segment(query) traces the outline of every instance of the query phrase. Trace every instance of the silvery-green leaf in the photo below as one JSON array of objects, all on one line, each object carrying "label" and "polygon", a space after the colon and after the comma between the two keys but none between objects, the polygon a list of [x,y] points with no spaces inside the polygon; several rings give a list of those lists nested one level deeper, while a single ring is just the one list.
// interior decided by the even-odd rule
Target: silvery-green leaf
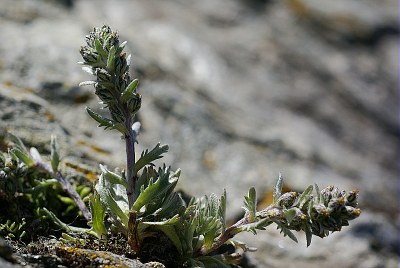
[{"label": "silvery-green leaf", "polygon": [[100,164],[100,168],[104,175],[104,178],[108,180],[111,184],[120,184],[126,187],[127,187],[127,182],[122,177],[115,173],[108,170],[105,166]]},{"label": "silvery-green leaf", "polygon": [[222,227],[222,231],[224,231],[226,226],[226,191],[224,188],[224,192],[220,199],[218,213],[220,220],[221,218]]},{"label": "silvery-green leaf", "polygon": [[279,177],[277,182],[274,188],[273,199],[273,203],[277,202],[278,198],[282,195],[283,179],[283,177],[281,173],[279,173]]},{"label": "silvery-green leaf", "polygon": [[126,213],[124,213],[120,207],[111,195],[110,191],[108,190],[106,190],[104,195],[105,199],[104,201],[102,200],[107,206],[113,214],[119,217],[124,227],[127,228],[128,224],[128,217]]},{"label": "silvery-green leaf", "polygon": [[120,50],[122,51],[125,47],[127,43],[127,41],[122,42],[119,46]]},{"label": "silvery-green leaf", "polygon": [[82,70],[92,75],[94,75],[94,73],[92,67],[84,66],[83,65]]},{"label": "silvery-green leaf", "polygon": [[31,147],[30,149],[30,153],[31,157],[33,160],[34,161],[37,163],[39,163],[43,162],[40,154],[36,148],[35,147]]},{"label": "silvery-green leaf", "polygon": [[244,204],[245,204],[244,208],[249,218],[250,223],[251,222],[254,221],[256,213],[256,192],[254,187],[251,187],[248,192],[248,194],[249,195],[245,196],[245,200]]},{"label": "silvery-green leaf", "polygon": [[95,85],[98,83],[95,81],[86,81],[79,83],[79,87],[84,86],[88,86]]},{"label": "silvery-green leaf", "polygon": [[60,162],[60,157],[58,151],[59,151],[58,146],[58,145],[55,134],[54,136],[53,134],[51,137],[51,164],[53,172],[57,172],[58,170],[58,166]]},{"label": "silvery-green leaf", "polygon": [[295,202],[299,204],[299,208],[301,208],[310,200],[310,196],[313,190],[313,185],[309,185],[303,193],[299,196],[298,201]]},{"label": "silvery-green leaf", "polygon": [[131,62],[131,54],[129,54],[126,59],[127,65],[130,66]]}]

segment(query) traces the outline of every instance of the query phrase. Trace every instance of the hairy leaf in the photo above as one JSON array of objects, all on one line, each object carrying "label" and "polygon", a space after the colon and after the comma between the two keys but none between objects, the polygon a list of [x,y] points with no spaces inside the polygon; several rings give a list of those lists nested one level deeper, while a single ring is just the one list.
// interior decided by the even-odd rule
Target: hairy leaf
[{"label": "hairy leaf", "polygon": [[58,152],[59,151],[59,147],[57,142],[56,137],[57,136],[53,135],[51,137],[51,164],[53,172],[57,172],[58,171],[58,167],[60,162],[60,156]]},{"label": "hairy leaf", "polygon": [[273,199],[273,203],[277,202],[278,198],[282,195],[283,179],[283,177],[281,173],[279,173],[279,177],[277,182],[274,188]]},{"label": "hairy leaf", "polygon": [[112,184],[112,185],[117,184],[123,185],[126,189],[127,185],[127,181],[122,178],[122,177],[115,173],[110,171],[104,166],[100,164],[100,168],[103,174],[104,174],[104,178]]},{"label": "hairy leaf", "polygon": [[244,209],[248,217],[250,222],[252,222],[255,220],[256,210],[256,192],[254,187],[251,187],[248,192],[248,196],[245,196],[245,198],[244,205],[245,203]]}]

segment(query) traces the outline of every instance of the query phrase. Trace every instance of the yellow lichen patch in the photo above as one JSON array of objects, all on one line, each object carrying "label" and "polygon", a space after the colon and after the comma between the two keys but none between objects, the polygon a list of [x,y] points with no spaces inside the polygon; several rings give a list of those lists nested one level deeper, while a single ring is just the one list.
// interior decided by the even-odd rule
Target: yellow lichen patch
[{"label": "yellow lichen patch", "polygon": [[70,168],[84,177],[89,181],[91,182],[95,182],[97,180],[98,174],[98,173],[94,168],[84,164],[80,163],[75,163],[65,160],[64,159],[63,163],[66,167]]},{"label": "yellow lichen patch", "polygon": [[83,267],[87,266],[96,267],[113,267],[128,268],[129,266],[121,257],[115,254],[103,251],[98,251],[87,249],[78,248],[65,246],[60,244],[56,249],[57,256],[63,259],[66,263],[73,262],[69,264],[75,267],[79,263]]},{"label": "yellow lichen patch", "polygon": [[87,147],[88,148],[94,152],[98,154],[109,155],[110,153],[109,151],[92,144],[89,143],[83,140],[78,140],[77,143],[78,145]]}]

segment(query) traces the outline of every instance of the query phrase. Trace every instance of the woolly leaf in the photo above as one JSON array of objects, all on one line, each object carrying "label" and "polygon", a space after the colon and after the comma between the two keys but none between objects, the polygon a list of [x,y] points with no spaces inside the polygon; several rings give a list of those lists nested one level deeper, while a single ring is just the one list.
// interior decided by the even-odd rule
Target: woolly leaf
[{"label": "woolly leaf", "polygon": [[248,192],[248,196],[245,196],[245,200],[244,202],[245,206],[243,207],[247,214],[249,218],[249,221],[252,222],[255,220],[256,210],[256,192],[254,187],[251,187]]},{"label": "woolly leaf", "polygon": [[100,164],[100,168],[103,174],[104,174],[104,178],[108,180],[111,184],[120,184],[124,186],[126,188],[128,184],[127,183],[122,177],[117,174],[110,171],[104,166]]},{"label": "woolly leaf", "polygon": [[273,199],[273,203],[277,202],[278,198],[282,195],[283,179],[283,177],[281,173],[279,173],[279,177],[277,182],[274,188]]},{"label": "woolly leaf", "polygon": [[59,150],[59,149],[55,134],[54,136],[53,134],[51,137],[51,164],[53,172],[57,172],[60,161],[60,157],[58,152]]},{"label": "woolly leaf", "polygon": [[220,199],[218,211],[218,215],[221,221],[222,227],[222,231],[225,231],[226,223],[226,191],[224,188],[224,192]]},{"label": "woolly leaf", "polygon": [[84,86],[88,86],[95,85],[98,83],[95,81],[86,81],[79,83],[79,87]]},{"label": "woolly leaf", "polygon": [[110,210],[113,214],[119,217],[125,229],[128,225],[128,219],[129,221],[127,214],[125,214],[117,203],[112,196],[109,190],[104,194],[105,199],[104,202]]},{"label": "woolly leaf", "polygon": [[296,202],[297,203],[299,204],[298,207],[301,208],[307,203],[310,201],[310,197],[313,190],[313,185],[309,185],[303,193],[301,194]]}]

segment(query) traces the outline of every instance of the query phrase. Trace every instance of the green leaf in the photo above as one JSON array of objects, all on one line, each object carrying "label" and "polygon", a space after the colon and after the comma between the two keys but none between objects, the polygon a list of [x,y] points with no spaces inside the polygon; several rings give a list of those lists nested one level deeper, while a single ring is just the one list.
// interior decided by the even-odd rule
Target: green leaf
[{"label": "green leaf", "polygon": [[221,221],[222,227],[222,231],[225,231],[226,225],[226,191],[224,188],[224,192],[220,199],[219,203],[218,214],[219,217]]},{"label": "green leaf", "polygon": [[117,174],[110,171],[104,166],[100,164],[100,168],[103,174],[104,174],[104,178],[108,180],[112,185],[119,184],[123,185],[126,188],[128,184],[127,185],[127,181]]},{"label": "green leaf", "polygon": [[130,82],[130,83],[126,88],[121,94],[121,101],[125,102],[126,103],[129,99],[137,86],[139,82],[139,80],[138,79],[134,79],[134,80]]},{"label": "green leaf", "polygon": [[179,236],[176,231],[174,226],[168,225],[159,225],[155,227],[163,232],[171,241],[174,245],[180,254],[181,255],[183,255],[183,249],[181,241]]},{"label": "green leaf", "polygon": [[120,123],[117,123],[110,119],[104,117],[96,113],[88,107],[86,107],[86,109],[88,113],[93,119],[99,123],[99,127],[105,127],[105,129],[115,129],[119,131],[123,134],[127,134],[128,132],[124,125]]},{"label": "green leaf", "polygon": [[107,53],[104,49],[99,40],[99,39],[96,38],[95,41],[95,45],[96,51],[100,56],[101,54],[102,58],[106,58],[107,57]]},{"label": "green leaf", "polygon": [[306,203],[310,201],[310,196],[313,190],[313,185],[309,185],[303,193],[301,194],[296,202],[296,203],[300,205],[297,206],[301,209]]},{"label": "green leaf", "polygon": [[290,238],[295,242],[298,243],[298,241],[296,237],[290,229],[289,231],[289,229],[282,226],[280,227],[282,227],[281,232],[283,232],[284,236],[288,236]]},{"label": "green leaf", "polygon": [[55,135],[52,135],[51,138],[51,164],[53,171],[53,172],[57,172],[60,161],[60,157],[58,151],[59,151],[58,147],[59,148]]},{"label": "green leaf", "polygon": [[169,148],[168,145],[162,145],[161,147],[159,142],[150,152],[147,150],[143,151],[140,157],[136,163],[135,164],[134,168],[136,173],[141,170],[144,166],[151,164],[152,161],[159,159],[163,157],[162,154],[167,152]]},{"label": "green leaf", "polygon": [[[158,172],[158,179],[154,183],[150,180],[148,185],[140,194],[133,205],[132,204],[131,210],[139,212],[143,206],[146,206],[145,210],[147,210],[147,206],[151,206],[154,208],[159,208],[161,205],[162,198],[168,195],[175,187],[179,179],[176,177],[176,173],[170,174],[170,169],[164,166],[162,170],[161,167]],[[152,213],[151,211],[146,211],[146,215],[148,213]]]},{"label": "green leaf", "polygon": [[277,182],[274,188],[273,199],[273,203],[276,203],[281,195],[282,195],[283,179],[283,177],[281,173],[279,173],[279,177]]},{"label": "green leaf", "polygon": [[14,147],[15,147],[21,151],[21,152],[28,153],[28,151],[27,149],[20,138],[9,132],[7,134],[9,139],[14,143]]},{"label": "green leaf", "polygon": [[129,219],[127,214],[122,211],[122,210],[112,196],[110,190],[105,190],[104,196],[105,198],[103,201],[107,206],[113,214],[119,217],[122,223],[124,228],[127,228]]},{"label": "green leaf", "polygon": [[68,232],[71,232],[82,233],[90,231],[90,229],[83,228],[71,226],[61,221],[54,213],[50,211],[46,208],[41,209],[41,211],[50,219],[59,227]]},{"label": "green leaf", "polygon": [[106,209],[101,202],[99,194],[95,191],[93,195],[90,198],[90,205],[92,217],[92,226],[91,231],[93,231],[98,238],[101,239],[107,236],[107,232],[106,228],[104,224],[105,216]]},{"label": "green leaf", "polygon": [[255,220],[256,212],[256,192],[254,187],[251,187],[248,192],[248,196],[245,196],[245,200],[244,205],[245,203],[244,209],[249,219],[249,222],[253,222]]},{"label": "green leaf", "polygon": [[86,107],[86,109],[89,115],[96,121],[100,124],[99,127],[105,127],[106,129],[109,128],[111,129],[114,128],[114,122],[111,120],[100,115],[96,113],[88,107]]},{"label": "green leaf", "polygon": [[317,184],[314,184],[314,186],[316,193],[316,203],[319,204],[323,204],[324,202],[323,197]]},{"label": "green leaf", "polygon": [[177,213],[180,208],[184,207],[184,202],[182,198],[175,192],[173,192],[164,199],[161,208],[154,214],[159,218],[168,218]]},{"label": "green leaf", "polygon": [[296,215],[296,211],[293,209],[289,209],[285,211],[284,210],[283,216],[285,217],[289,224],[290,224]]},{"label": "green leaf", "polygon": [[35,164],[33,160],[28,156],[24,153],[18,149],[17,148],[13,148],[12,150],[11,148],[11,153],[14,155],[23,162],[26,166],[30,167],[34,165]]},{"label": "green leaf", "polygon": [[150,226],[163,226],[172,225],[176,224],[179,220],[180,219],[178,213],[171,218],[163,221],[156,221],[140,222],[139,225]]},{"label": "green leaf", "polygon": [[304,229],[306,236],[307,243],[307,247],[309,247],[311,243],[312,239],[312,232],[311,227],[310,225],[306,223],[306,225]]},{"label": "green leaf", "polygon": [[114,46],[112,46],[109,51],[107,59],[107,70],[111,73],[113,73],[114,69],[115,50],[116,50]]}]

